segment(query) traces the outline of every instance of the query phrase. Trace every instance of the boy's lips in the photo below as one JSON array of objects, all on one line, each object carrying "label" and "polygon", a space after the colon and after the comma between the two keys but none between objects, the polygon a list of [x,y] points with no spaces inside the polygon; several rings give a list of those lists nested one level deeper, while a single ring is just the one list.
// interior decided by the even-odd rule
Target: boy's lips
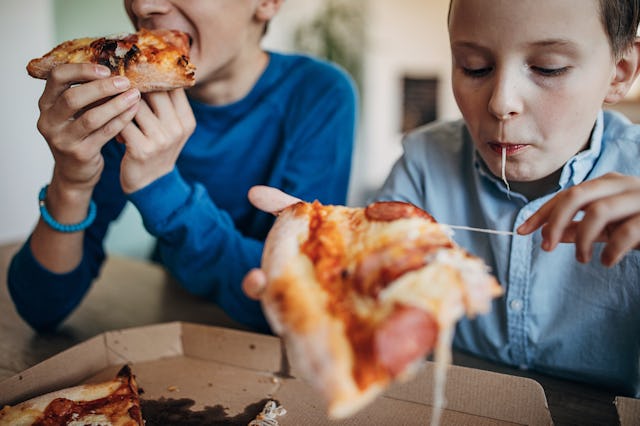
[{"label": "boy's lips", "polygon": [[490,142],[488,144],[491,149],[498,154],[502,155],[502,150],[505,149],[507,156],[515,154],[529,145],[524,144],[506,143]]}]

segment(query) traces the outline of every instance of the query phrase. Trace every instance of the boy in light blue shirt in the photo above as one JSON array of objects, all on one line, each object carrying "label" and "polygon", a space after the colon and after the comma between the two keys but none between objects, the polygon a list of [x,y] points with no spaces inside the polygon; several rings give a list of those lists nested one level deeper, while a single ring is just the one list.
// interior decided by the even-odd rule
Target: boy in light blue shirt
[{"label": "boy in light blue shirt", "polygon": [[[636,38],[640,8],[639,0],[452,0],[449,17],[453,91],[464,120],[429,125],[411,132],[404,140],[404,151],[376,198],[407,201],[422,207],[443,223],[518,232],[515,236],[457,231],[454,238],[459,244],[485,260],[505,289],[505,296],[495,301],[491,313],[472,320],[462,320],[457,327],[453,347],[497,362],[608,387],[619,393],[640,397],[640,128],[618,114],[602,110],[603,104],[618,102],[625,96],[639,72],[640,46]],[[258,297],[265,278],[256,270],[245,278],[246,293]],[[290,199],[263,200],[262,210],[276,211]]]}]

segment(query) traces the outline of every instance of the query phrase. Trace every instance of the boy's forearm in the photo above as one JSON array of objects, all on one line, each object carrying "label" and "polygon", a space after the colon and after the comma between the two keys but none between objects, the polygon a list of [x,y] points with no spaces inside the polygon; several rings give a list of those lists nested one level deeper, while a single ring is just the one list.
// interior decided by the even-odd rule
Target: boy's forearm
[{"label": "boy's forearm", "polygon": [[[66,273],[77,267],[82,258],[83,249],[84,231],[68,232],[60,232],[44,221],[41,216],[31,236],[31,250],[35,258],[43,266],[54,273]],[[62,224],[79,224],[87,218],[93,187],[80,190],[67,188],[54,179],[51,184],[44,190],[41,202],[48,215],[56,222]]]},{"label": "boy's forearm", "polygon": [[84,233],[83,231],[72,233],[63,233],[56,231],[51,228],[40,218],[31,237],[30,243],[30,247],[34,257],[42,266],[54,273],[60,274],[66,273],[76,268],[82,260]]}]

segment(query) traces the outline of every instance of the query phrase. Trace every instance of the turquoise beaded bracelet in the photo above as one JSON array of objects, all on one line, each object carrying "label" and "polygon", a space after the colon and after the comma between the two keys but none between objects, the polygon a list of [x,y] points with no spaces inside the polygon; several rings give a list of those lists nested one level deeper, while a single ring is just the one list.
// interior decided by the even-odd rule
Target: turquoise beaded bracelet
[{"label": "turquoise beaded bracelet", "polygon": [[45,200],[47,192],[48,185],[45,185],[40,191],[38,199],[39,199],[39,208],[43,221],[54,230],[65,233],[71,233],[84,230],[90,226],[94,221],[96,217],[97,209],[95,202],[91,199],[87,216],[83,221],[75,224],[63,224],[56,221],[50,214],[46,208]]}]

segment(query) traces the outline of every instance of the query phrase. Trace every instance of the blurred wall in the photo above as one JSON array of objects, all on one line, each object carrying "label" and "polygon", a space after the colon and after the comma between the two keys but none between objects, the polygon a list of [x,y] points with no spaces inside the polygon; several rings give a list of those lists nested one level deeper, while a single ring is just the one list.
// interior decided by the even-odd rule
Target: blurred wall
[{"label": "blurred wall", "polygon": [[423,78],[432,77],[439,79],[438,107],[438,119],[447,119],[460,116],[452,95],[449,75],[450,71],[450,56],[446,22],[449,0],[396,0],[392,2],[385,0],[369,0],[368,28],[365,59],[365,73],[363,93],[363,114],[355,160],[350,202],[354,204],[363,204],[383,182],[393,164],[401,153],[402,84],[404,76]]},{"label": "blurred wall", "polygon": [[[446,22],[449,0],[365,0],[366,33],[364,46],[364,70],[361,117],[355,154],[348,203],[352,205],[363,205],[383,182],[393,164],[401,153],[402,87],[403,77],[439,78],[438,101],[438,119],[452,119],[460,116],[451,92],[449,43]],[[297,27],[309,21],[322,7],[326,0],[286,0],[282,10],[271,27],[265,42],[265,46],[288,50],[293,50],[293,33]]]},{"label": "blurred wall", "polygon": [[78,37],[107,35],[130,32],[133,28],[124,9],[122,0],[53,0],[53,14],[55,42],[58,43]]},{"label": "blurred wall", "polygon": [[0,243],[23,239],[29,232],[38,217],[37,194],[42,185],[50,180],[52,161],[50,153],[36,129],[36,122],[38,115],[37,101],[45,84],[41,81],[36,81],[27,75],[25,68],[30,59],[43,53],[51,48],[53,36],[52,5],[51,0],[3,0],[0,4],[0,38],[9,44],[3,48],[0,87],[0,126],[2,133],[0,140],[0,237]]},{"label": "blurred wall", "polygon": [[[52,160],[45,142],[36,130],[37,100],[45,83],[27,77],[24,67],[29,59],[47,52],[55,43],[75,37],[118,33],[132,29],[120,0],[3,0],[0,4],[0,29],[8,39],[14,39],[14,34],[24,32],[24,23],[28,23],[30,38],[21,41],[20,48],[9,52],[2,82],[4,95],[0,101],[0,116],[6,133],[1,142],[5,152],[0,160],[0,196],[0,243],[23,239],[30,231],[38,216],[36,197],[39,187],[50,180]],[[401,151],[401,132],[402,78],[406,76],[419,77],[436,77],[440,79],[438,103],[439,118],[458,117],[458,112],[450,92],[449,70],[450,60],[446,27],[446,14],[449,0],[366,0],[367,10],[363,10],[367,23],[361,115],[348,204],[363,204],[381,183]],[[311,20],[316,12],[322,8],[325,0],[286,0],[282,9],[271,25],[264,42],[266,48],[283,51],[293,51],[293,35],[297,27]],[[108,251],[145,258],[153,241],[142,227],[140,218],[136,210],[128,206],[120,219],[110,230],[106,243]]]}]

